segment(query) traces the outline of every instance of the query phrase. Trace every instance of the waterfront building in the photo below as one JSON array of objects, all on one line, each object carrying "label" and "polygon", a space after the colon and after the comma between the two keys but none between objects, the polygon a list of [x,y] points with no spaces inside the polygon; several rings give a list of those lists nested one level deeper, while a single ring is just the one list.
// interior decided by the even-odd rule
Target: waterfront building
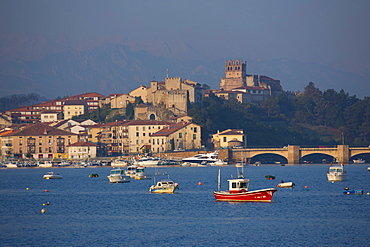
[{"label": "waterfront building", "polygon": [[150,135],[151,139],[151,148],[152,152],[162,152],[178,150],[201,149],[201,126],[191,122],[180,121],[180,122],[170,125]]},{"label": "waterfront building", "polygon": [[212,143],[214,144],[214,148],[217,149],[228,148],[230,143],[230,142],[239,143],[244,143],[244,134],[242,129],[229,129],[222,131],[212,135]]},{"label": "waterfront building", "polygon": [[36,159],[45,158],[68,158],[67,146],[78,141],[78,135],[41,123],[31,124],[21,129],[15,130],[1,136],[2,156],[7,157],[29,158],[32,157]]},{"label": "waterfront building", "polygon": [[68,158],[73,159],[84,159],[95,158],[97,153],[97,148],[98,146],[99,145],[88,142],[77,142],[66,146],[68,147]]}]

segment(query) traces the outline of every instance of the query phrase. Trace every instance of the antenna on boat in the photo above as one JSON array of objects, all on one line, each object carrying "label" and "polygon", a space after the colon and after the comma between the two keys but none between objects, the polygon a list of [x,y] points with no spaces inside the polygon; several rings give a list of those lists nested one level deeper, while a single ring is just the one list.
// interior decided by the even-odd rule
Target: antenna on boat
[{"label": "antenna on boat", "polygon": [[220,169],[219,167],[218,174],[218,191],[220,191],[221,187],[221,181],[220,183],[221,178]]}]

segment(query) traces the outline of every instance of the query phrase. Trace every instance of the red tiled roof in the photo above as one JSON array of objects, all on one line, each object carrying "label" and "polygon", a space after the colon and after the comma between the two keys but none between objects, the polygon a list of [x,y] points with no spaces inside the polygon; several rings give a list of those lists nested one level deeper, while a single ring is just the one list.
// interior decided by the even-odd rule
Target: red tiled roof
[{"label": "red tiled roof", "polygon": [[8,136],[40,136],[63,135],[76,135],[76,134],[59,129],[51,126],[40,123],[36,123],[38,124],[33,124],[29,126],[22,129],[16,133],[13,133]]},{"label": "red tiled roof", "polygon": [[157,132],[150,135],[151,137],[156,136],[167,136],[181,129],[186,126],[195,123],[181,121],[181,122],[174,124],[171,125],[167,127],[162,129]]}]

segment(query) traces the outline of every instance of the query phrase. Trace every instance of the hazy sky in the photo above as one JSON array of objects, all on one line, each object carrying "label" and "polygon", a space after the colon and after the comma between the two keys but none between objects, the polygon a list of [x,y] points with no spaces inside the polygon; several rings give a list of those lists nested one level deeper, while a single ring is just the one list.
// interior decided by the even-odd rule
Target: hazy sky
[{"label": "hazy sky", "polygon": [[286,58],[319,63],[343,70],[369,75],[370,67],[370,0],[309,0],[305,1],[297,0],[237,0],[188,0],[184,1],[166,0],[131,0],[0,0],[0,33],[39,33],[53,39],[64,33],[73,43],[81,39],[112,35],[122,35],[128,40],[139,41],[148,40],[182,40],[196,49],[207,53],[224,57],[238,57],[244,60],[259,58],[263,59]]}]

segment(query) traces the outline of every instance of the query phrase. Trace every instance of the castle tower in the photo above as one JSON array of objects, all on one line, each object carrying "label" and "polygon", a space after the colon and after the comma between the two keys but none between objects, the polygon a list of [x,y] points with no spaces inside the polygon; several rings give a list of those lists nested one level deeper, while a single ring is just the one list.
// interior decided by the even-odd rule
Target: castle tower
[{"label": "castle tower", "polygon": [[220,87],[220,89],[222,89],[226,91],[230,90],[234,88],[241,87],[246,85],[246,63],[241,60],[229,60],[225,62],[225,78],[221,78]]}]

